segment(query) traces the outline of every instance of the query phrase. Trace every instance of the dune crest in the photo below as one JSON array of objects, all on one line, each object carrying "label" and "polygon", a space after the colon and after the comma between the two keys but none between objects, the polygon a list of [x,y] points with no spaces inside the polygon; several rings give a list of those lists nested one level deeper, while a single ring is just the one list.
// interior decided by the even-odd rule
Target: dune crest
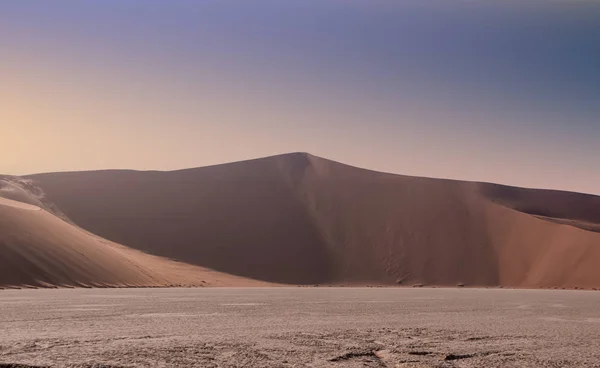
[{"label": "dune crest", "polygon": [[41,208],[37,206],[22,202],[16,201],[9,199],[0,197],[0,206],[5,206],[22,209],[25,210],[33,211],[37,211],[41,210]]}]

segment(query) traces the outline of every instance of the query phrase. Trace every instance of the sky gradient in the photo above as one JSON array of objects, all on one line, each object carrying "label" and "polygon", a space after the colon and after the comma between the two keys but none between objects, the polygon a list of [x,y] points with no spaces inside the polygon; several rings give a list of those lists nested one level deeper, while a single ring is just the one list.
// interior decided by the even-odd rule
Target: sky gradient
[{"label": "sky gradient", "polygon": [[232,1],[224,0],[185,1],[131,0],[79,1],[7,0],[0,3],[0,173],[17,175],[43,172],[118,168],[167,170],[208,165],[301,150],[360,167],[400,174],[493,182],[529,187],[561,189],[600,194],[600,3],[561,1],[399,1],[365,0]]}]

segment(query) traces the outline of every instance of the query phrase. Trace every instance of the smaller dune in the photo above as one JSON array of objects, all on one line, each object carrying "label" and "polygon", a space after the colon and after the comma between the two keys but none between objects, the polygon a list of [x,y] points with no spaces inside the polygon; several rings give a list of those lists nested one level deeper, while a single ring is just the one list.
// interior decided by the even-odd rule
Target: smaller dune
[{"label": "smaller dune", "polygon": [[125,287],[178,286],[248,286],[262,284],[255,281],[229,275],[196,266],[189,265],[146,254],[103,239],[73,225],[34,205],[0,197],[0,269],[0,287]]}]

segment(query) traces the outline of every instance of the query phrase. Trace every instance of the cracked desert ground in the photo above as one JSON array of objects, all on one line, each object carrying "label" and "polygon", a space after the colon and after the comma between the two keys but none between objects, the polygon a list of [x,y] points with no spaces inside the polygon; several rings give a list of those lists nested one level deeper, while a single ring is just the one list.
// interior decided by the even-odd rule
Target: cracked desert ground
[{"label": "cracked desert ground", "polygon": [[589,291],[483,289],[395,288],[273,287],[269,288],[122,289],[1,290],[0,295],[0,367],[346,367],[600,367],[600,293]]}]

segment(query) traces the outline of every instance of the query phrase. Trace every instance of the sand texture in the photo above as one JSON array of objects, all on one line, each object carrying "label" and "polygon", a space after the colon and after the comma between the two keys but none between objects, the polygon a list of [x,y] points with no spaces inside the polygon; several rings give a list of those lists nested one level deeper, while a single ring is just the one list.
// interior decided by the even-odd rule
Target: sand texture
[{"label": "sand texture", "polygon": [[452,288],[392,288],[278,287],[274,288],[216,288],[28,290],[5,290],[0,293],[0,331],[11,331],[0,335],[0,367],[23,368],[158,368],[162,367],[209,368],[223,367],[290,368],[302,367],[327,368],[534,368],[600,367],[599,313],[600,293],[576,290],[527,290]]}]

